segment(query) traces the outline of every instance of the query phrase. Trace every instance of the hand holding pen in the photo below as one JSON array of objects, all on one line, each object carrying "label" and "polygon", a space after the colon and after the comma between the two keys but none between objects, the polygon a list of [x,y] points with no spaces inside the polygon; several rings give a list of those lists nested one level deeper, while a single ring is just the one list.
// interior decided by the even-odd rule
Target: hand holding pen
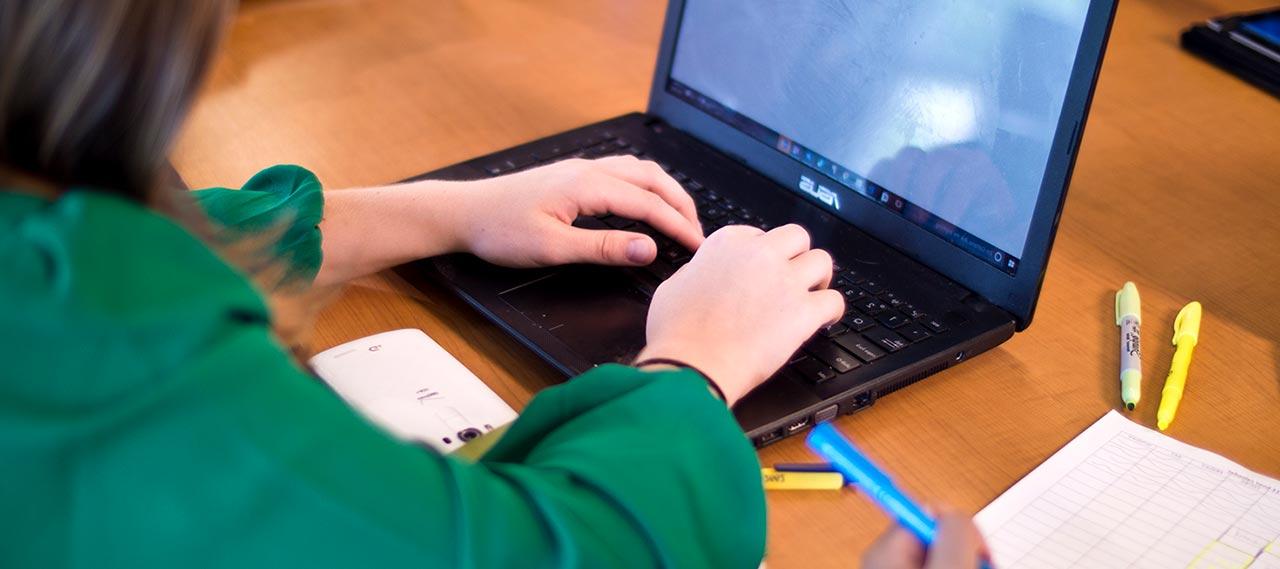
[{"label": "hand holding pen", "polygon": [[[807,438],[808,446],[825,459],[865,496],[869,498],[897,522],[897,527],[890,530],[890,534],[881,540],[885,543],[879,546],[895,552],[880,554],[892,559],[893,563],[879,564],[866,563],[868,567],[887,568],[933,569],[945,567],[990,569],[989,554],[974,523],[965,516],[948,515],[936,519],[898,488],[891,478],[828,422],[814,428]],[[905,532],[908,537],[893,537],[894,532]],[[914,541],[914,549],[909,549],[907,544]]]},{"label": "hand holding pen", "polygon": [[960,567],[976,567],[980,559],[988,555],[984,540],[970,516],[961,512],[944,512],[937,516],[937,535],[932,545],[926,550],[913,533],[899,525],[893,525],[868,548],[862,559],[862,569],[950,569]]}]

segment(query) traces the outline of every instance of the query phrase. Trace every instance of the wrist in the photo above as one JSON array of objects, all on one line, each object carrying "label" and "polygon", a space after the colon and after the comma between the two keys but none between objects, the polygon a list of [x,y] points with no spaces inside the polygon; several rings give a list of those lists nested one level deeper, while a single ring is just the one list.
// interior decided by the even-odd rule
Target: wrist
[{"label": "wrist", "polygon": [[728,404],[726,397],[723,391],[719,386],[708,374],[686,362],[672,359],[656,358],[638,361],[633,365],[638,369],[644,371],[656,369],[661,370],[686,369],[694,372],[700,376],[704,381],[709,392],[717,399]]},{"label": "wrist", "polygon": [[681,367],[695,371],[704,377],[713,386],[711,391],[725,401],[726,405],[732,407],[746,392],[742,387],[748,383],[739,379],[741,373],[732,366],[719,363],[719,358],[711,357],[706,354],[696,354],[686,350],[665,349],[659,346],[647,346],[634,360],[640,364],[652,363],[641,367],[648,369],[653,368],[660,369]]},{"label": "wrist", "polygon": [[416,194],[412,209],[407,213],[419,230],[416,242],[420,249],[416,253],[416,258],[425,258],[445,254],[470,251],[471,236],[467,233],[473,226],[471,201],[466,183],[439,181],[413,182],[408,189]]}]

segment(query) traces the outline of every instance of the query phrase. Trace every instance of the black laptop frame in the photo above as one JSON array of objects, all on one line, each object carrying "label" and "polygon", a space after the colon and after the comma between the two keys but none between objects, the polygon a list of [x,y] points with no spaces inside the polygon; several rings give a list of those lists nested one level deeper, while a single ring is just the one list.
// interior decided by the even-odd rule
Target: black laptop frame
[{"label": "black laptop frame", "polygon": [[[853,223],[860,229],[962,285],[1013,315],[1018,331],[1026,328],[1032,320],[1097,82],[1118,0],[1091,0],[1046,169],[1018,272],[1013,276],[948,243],[936,235],[866,200],[850,200]],[[649,99],[648,113],[735,158],[786,188],[794,187],[802,175],[839,185],[820,171],[792,159],[669,93],[667,88],[686,0],[670,0]]]}]

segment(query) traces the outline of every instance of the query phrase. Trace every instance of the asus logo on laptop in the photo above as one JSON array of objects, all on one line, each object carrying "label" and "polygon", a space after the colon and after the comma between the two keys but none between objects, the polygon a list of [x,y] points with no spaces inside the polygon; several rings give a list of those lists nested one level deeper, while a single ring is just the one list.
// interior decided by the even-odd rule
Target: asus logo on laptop
[{"label": "asus logo on laptop", "polygon": [[825,204],[837,210],[841,209],[840,208],[839,198],[833,191],[826,187],[818,184],[812,179],[805,175],[801,175],[799,184],[799,188],[806,193],[814,197]]}]

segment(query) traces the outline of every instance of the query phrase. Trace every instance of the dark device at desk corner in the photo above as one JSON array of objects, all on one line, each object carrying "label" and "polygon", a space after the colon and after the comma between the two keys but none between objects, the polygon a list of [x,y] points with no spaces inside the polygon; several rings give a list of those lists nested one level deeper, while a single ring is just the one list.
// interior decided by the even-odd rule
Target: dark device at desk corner
[{"label": "dark device at desk corner", "polygon": [[1219,17],[1191,27],[1182,34],[1181,43],[1185,49],[1280,97],[1280,9],[1271,9],[1265,11]]},{"label": "dark device at desk corner", "polygon": [[[877,399],[1001,344],[1031,322],[1115,9],[1115,1],[1094,1],[1078,7],[1004,8],[978,3],[925,2],[865,3],[856,10],[837,10],[822,1],[743,6],[734,0],[672,0],[667,18],[647,112],[625,115],[431,172],[414,179],[468,180],[502,175],[571,157],[594,158],[625,153],[656,161],[692,194],[707,232],[732,223],[768,228],[795,222],[810,230],[814,245],[830,251],[838,266],[833,286],[846,296],[846,318],[813,337],[776,376],[738,402],[734,416],[758,446],[869,406]],[[576,266],[536,270],[504,270],[463,254],[414,263],[396,269],[411,283],[434,278],[568,376],[607,362],[625,362],[643,347],[646,307],[657,285],[690,259],[690,254],[648,227],[620,217],[579,218],[581,227],[620,228],[652,234],[659,245],[658,261],[646,268],[628,269]]]}]

